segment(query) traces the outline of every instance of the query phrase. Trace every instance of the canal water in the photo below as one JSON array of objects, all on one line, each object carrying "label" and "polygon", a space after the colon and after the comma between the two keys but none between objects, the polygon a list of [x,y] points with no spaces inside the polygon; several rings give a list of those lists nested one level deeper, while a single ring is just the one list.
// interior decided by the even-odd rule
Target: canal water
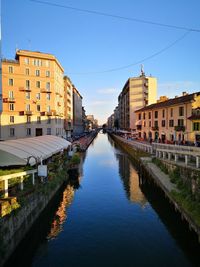
[{"label": "canal water", "polygon": [[9,266],[57,267],[134,267],[145,266],[152,267],[159,266],[164,267],[183,266],[200,266],[200,249],[195,234],[189,231],[187,226],[174,211],[158,188],[146,181],[143,185],[139,185],[138,175],[135,167],[131,162],[129,158],[107,135],[100,133],[89,148],[85,156],[78,180],[73,180],[62,190],[53,203],[39,219],[27,237],[9,262]]}]

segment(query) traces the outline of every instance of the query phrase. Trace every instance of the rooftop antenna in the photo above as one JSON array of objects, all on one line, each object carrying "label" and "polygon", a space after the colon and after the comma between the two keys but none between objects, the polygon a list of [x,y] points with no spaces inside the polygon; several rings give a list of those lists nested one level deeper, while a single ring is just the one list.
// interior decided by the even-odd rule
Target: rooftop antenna
[{"label": "rooftop antenna", "polygon": [[141,64],[141,76],[145,76],[144,70],[144,66],[145,65]]}]

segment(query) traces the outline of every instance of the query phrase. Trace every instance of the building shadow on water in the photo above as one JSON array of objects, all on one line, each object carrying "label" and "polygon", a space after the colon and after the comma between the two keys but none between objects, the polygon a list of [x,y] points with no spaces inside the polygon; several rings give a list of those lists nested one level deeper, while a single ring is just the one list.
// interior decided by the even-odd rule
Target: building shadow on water
[{"label": "building shadow on water", "polygon": [[138,203],[142,207],[149,203],[150,205],[157,214],[162,223],[164,224],[167,230],[178,245],[182,250],[189,260],[195,266],[200,266],[199,260],[200,250],[200,245],[197,236],[194,231],[190,231],[187,222],[182,220],[180,215],[169,202],[159,187],[148,177],[139,177],[137,169],[129,155],[125,152],[108,136],[108,139],[113,147],[115,152],[115,156],[119,164],[119,174],[127,197],[130,202]]}]

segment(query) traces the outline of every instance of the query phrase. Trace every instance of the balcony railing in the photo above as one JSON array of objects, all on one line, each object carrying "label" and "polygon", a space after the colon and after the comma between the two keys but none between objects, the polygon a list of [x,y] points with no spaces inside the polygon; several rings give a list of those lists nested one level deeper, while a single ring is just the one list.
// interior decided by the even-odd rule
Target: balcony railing
[{"label": "balcony railing", "polygon": [[31,111],[20,111],[19,114],[21,116],[28,115],[32,115],[34,113]]},{"label": "balcony railing", "polygon": [[23,91],[30,92],[31,90],[31,88],[29,87],[19,87],[19,91]]},{"label": "balcony railing", "polygon": [[3,98],[3,103],[12,103],[16,102],[15,98]]},{"label": "balcony railing", "polygon": [[46,115],[49,116],[53,116],[54,114],[54,112],[53,111],[50,111],[46,112]]},{"label": "balcony railing", "polygon": [[43,88],[41,89],[41,93],[51,93],[53,92],[49,89]]},{"label": "balcony railing", "polygon": [[153,126],[152,129],[154,131],[158,131],[159,129],[159,127],[157,126]]},{"label": "balcony railing", "polygon": [[174,130],[179,132],[180,131],[184,132],[185,130],[185,126],[181,126],[177,125],[178,126],[174,126]]}]

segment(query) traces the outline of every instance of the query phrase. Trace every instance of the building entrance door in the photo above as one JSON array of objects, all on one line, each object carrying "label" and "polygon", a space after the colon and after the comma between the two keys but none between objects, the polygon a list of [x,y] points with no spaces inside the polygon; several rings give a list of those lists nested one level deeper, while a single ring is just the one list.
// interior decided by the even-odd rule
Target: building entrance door
[{"label": "building entrance door", "polygon": [[43,134],[42,128],[36,128],[36,130],[35,135],[38,136],[42,136]]}]

